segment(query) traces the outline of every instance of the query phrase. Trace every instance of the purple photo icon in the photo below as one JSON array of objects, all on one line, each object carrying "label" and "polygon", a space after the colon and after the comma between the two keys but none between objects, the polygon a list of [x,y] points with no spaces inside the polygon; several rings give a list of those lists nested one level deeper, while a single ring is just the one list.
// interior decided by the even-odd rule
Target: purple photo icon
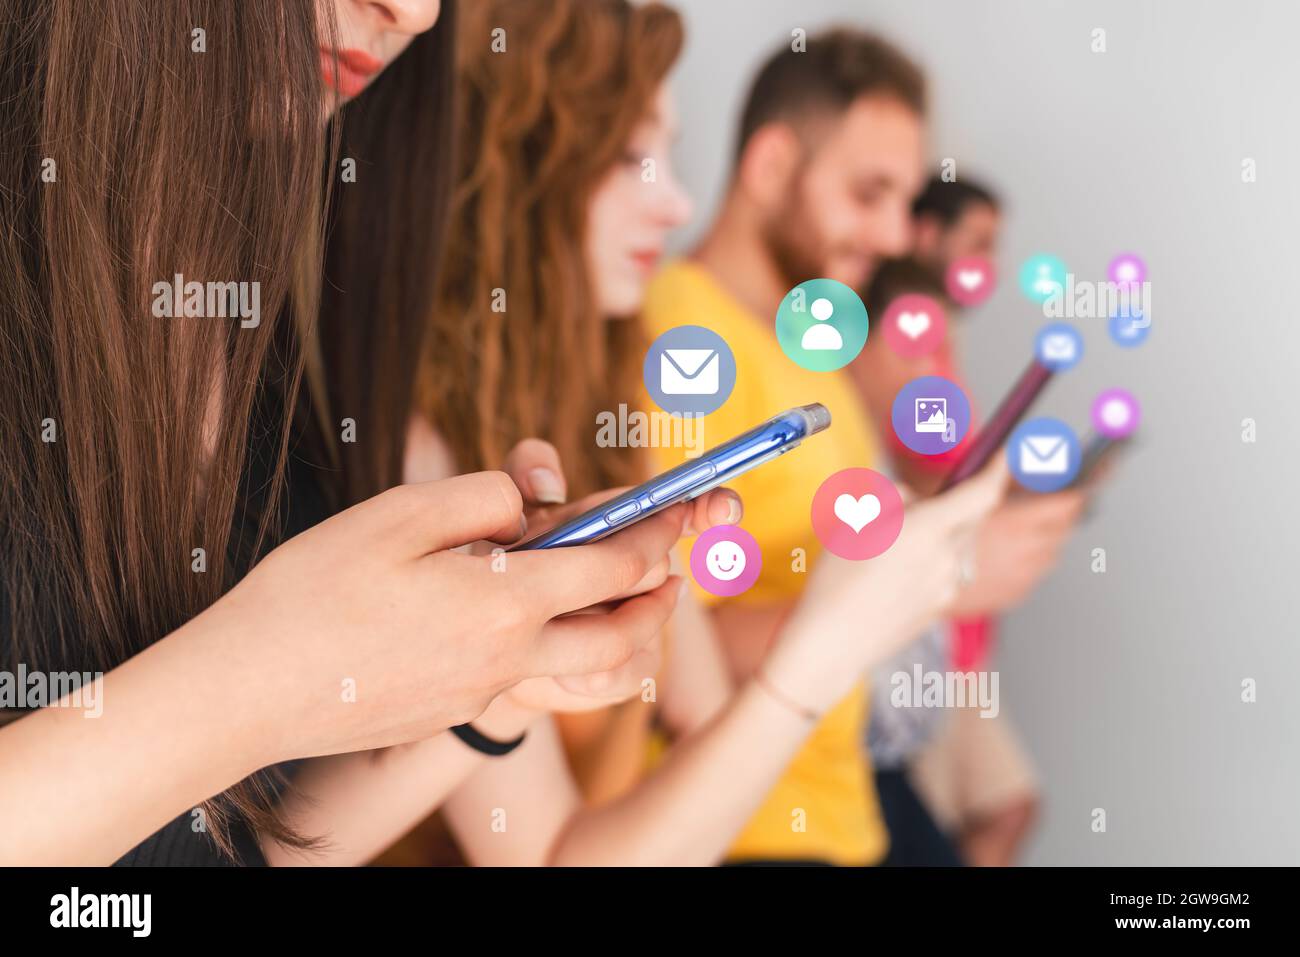
[{"label": "purple photo icon", "polygon": [[699,535],[692,548],[690,565],[693,578],[700,587],[711,594],[723,597],[732,597],[747,591],[757,580],[762,564],[761,552],[754,537],[737,525],[718,525]]},{"label": "purple photo icon", "polygon": [[943,433],[948,426],[947,402],[943,397],[916,398],[915,432],[932,432]]},{"label": "purple photo icon", "polygon": [[970,425],[970,406],[965,394],[956,384],[941,376],[924,376],[913,380],[903,387],[896,396],[892,410],[892,425],[899,440],[912,451],[922,455],[939,455],[950,451],[963,439]]},{"label": "purple photo icon", "polygon": [[1140,419],[1140,408],[1136,399],[1129,391],[1119,388],[1113,388],[1101,392],[1093,402],[1091,410],[1092,423],[1099,433],[1111,439],[1123,439],[1131,435],[1136,429]]}]

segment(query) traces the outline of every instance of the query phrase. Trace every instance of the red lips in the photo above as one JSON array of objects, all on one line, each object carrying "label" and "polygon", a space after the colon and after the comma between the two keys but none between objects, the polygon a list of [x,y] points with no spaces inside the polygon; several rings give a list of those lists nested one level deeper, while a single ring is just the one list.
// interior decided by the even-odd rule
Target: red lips
[{"label": "red lips", "polygon": [[660,250],[639,250],[632,253],[631,257],[641,271],[648,273],[653,272],[659,263],[662,254]]},{"label": "red lips", "polygon": [[331,86],[346,98],[352,98],[363,92],[370,80],[382,70],[384,62],[364,51],[353,49],[335,50],[321,49],[321,65],[322,75],[327,85]]}]

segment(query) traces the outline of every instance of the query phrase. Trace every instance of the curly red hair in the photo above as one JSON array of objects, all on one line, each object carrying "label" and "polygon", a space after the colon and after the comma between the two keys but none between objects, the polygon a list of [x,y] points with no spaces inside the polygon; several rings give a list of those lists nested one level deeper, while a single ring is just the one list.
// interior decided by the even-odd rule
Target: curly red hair
[{"label": "curly red hair", "polygon": [[635,322],[610,321],[595,304],[583,243],[591,194],[619,158],[681,50],[684,33],[678,13],[660,4],[634,5],[624,0],[483,0],[465,6],[459,45],[461,159],[432,329],[421,378],[425,409],[450,445],[461,469],[495,468],[518,439],[538,435],[559,448],[573,495],[637,480],[642,464],[635,450],[595,450],[596,414],[635,400],[645,343]]}]

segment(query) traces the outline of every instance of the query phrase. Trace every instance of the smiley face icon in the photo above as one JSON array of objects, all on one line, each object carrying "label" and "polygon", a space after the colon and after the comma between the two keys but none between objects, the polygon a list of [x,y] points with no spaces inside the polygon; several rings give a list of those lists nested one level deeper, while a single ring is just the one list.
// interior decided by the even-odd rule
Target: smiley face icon
[{"label": "smiley face icon", "polygon": [[707,570],[719,581],[733,581],[743,573],[746,565],[746,556],[738,543],[727,539],[722,539],[711,546],[706,554],[705,563]]},{"label": "smiley face icon", "polygon": [[757,580],[762,564],[761,552],[754,537],[738,526],[718,525],[701,534],[692,547],[690,565],[693,578],[702,589],[714,595],[729,597],[746,592]]}]

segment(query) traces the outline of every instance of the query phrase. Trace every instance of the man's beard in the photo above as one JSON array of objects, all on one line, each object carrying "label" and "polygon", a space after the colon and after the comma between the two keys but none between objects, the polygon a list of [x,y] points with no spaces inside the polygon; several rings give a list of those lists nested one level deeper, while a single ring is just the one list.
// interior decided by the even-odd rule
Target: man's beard
[{"label": "man's beard", "polygon": [[807,205],[802,200],[802,184],[798,183],[790,193],[786,205],[763,226],[763,242],[779,272],[785,287],[790,289],[806,280],[822,277],[826,257],[820,237],[806,213]]},{"label": "man's beard", "polygon": [[[765,223],[762,232],[763,243],[787,289],[814,278],[836,278],[849,284],[861,296],[876,270],[874,261],[868,263],[864,274],[851,277],[836,274],[836,250],[824,238],[809,210],[811,206],[803,200],[802,181],[797,181],[783,207]],[[845,249],[845,256],[854,255],[855,251]]]}]

